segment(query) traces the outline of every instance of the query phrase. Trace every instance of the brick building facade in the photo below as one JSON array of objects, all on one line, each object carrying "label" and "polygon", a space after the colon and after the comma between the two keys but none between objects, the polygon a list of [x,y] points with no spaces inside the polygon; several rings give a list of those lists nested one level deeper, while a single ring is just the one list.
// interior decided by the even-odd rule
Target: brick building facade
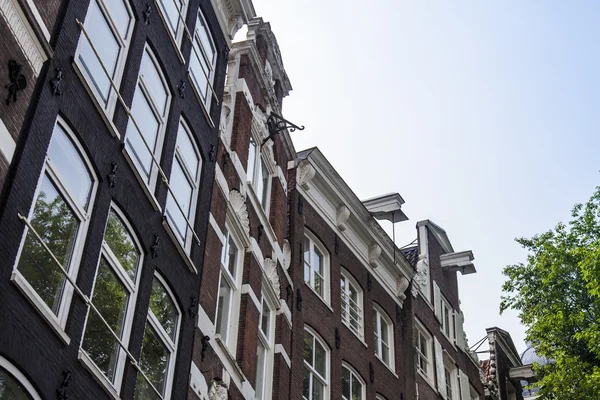
[{"label": "brick building facade", "polygon": [[219,122],[229,49],[234,33],[255,14],[250,2],[197,0],[182,1],[102,0],[1,0],[0,5],[0,71],[3,93],[0,109],[0,353],[0,398],[66,399],[141,398],[183,398],[187,396],[195,326],[189,310],[193,311],[200,288]]}]

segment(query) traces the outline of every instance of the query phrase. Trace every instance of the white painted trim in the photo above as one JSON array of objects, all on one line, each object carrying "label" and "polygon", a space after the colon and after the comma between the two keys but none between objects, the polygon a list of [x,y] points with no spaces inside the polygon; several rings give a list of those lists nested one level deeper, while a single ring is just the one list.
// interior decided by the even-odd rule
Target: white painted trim
[{"label": "white painted trim", "polygon": [[38,76],[42,67],[44,62],[49,59],[43,47],[29,23],[20,6],[15,0],[0,0],[0,13],[13,35],[26,58],[36,77]]},{"label": "white painted trim", "polygon": [[228,186],[227,181],[218,163],[215,163],[215,180],[217,183],[223,194],[227,199],[228,196],[230,191]]},{"label": "white painted trim", "polygon": [[275,354],[281,354],[282,358],[283,358],[290,369],[291,369],[291,362],[290,358],[282,344],[275,344]]},{"label": "white painted trim", "polygon": [[280,307],[277,311],[277,315],[282,314],[283,314],[284,318],[288,324],[289,327],[292,328],[292,319],[291,312],[285,300],[283,299],[279,299],[280,303]]},{"label": "white painted trim", "polygon": [[2,153],[10,165],[16,149],[16,143],[14,139],[13,139],[3,121],[0,118],[0,153]]},{"label": "white painted trim", "polygon": [[47,42],[50,42],[51,36],[51,35],[38,10],[33,1],[34,0],[26,0],[28,6],[34,18],[42,32]]},{"label": "white painted trim", "polygon": [[218,225],[217,221],[216,220],[211,212],[209,212],[209,222],[215,233],[220,241],[222,245],[225,245],[225,236],[224,234]]},{"label": "white painted trim", "polygon": [[0,367],[8,372],[16,380],[20,383],[30,396],[35,400],[42,400],[33,386],[21,371],[11,363],[5,358],[0,355]]},{"label": "white painted trim", "polygon": [[200,399],[204,399],[208,398],[208,390],[209,392],[208,384],[204,376],[200,370],[196,365],[195,361],[192,361],[191,365],[190,374],[190,387],[194,392]]},{"label": "white painted trim", "polygon": [[80,347],[77,357],[86,370],[91,374],[95,381],[99,383],[105,391],[111,398],[115,399],[119,399],[119,396],[109,379],[104,375],[85,351]]},{"label": "white painted trim", "polygon": [[244,294],[248,294],[254,304],[259,311],[261,309],[260,302],[260,301],[249,284],[243,284],[241,288],[241,293]]}]

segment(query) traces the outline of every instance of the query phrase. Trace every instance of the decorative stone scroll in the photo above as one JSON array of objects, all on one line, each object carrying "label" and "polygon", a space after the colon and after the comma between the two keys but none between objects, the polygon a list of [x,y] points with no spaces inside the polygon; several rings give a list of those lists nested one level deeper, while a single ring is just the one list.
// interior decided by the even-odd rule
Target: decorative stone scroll
[{"label": "decorative stone scroll", "polygon": [[381,254],[382,249],[381,248],[377,243],[373,242],[369,247],[369,255],[368,253],[369,260],[369,264],[372,268],[376,268],[378,265],[378,260]]},{"label": "decorative stone scroll", "polygon": [[280,298],[280,284],[279,277],[277,271],[277,265],[276,261],[275,261],[270,258],[264,258],[264,267],[265,273],[274,290],[277,295],[277,298]]},{"label": "decorative stone scroll", "polygon": [[417,273],[413,279],[414,285],[413,283],[412,292],[413,296],[417,296],[416,295],[420,287],[426,287],[428,281],[429,269],[427,259],[425,254],[419,254],[419,260],[416,266]]},{"label": "decorative stone scroll", "polygon": [[342,204],[340,205],[339,205],[336,211],[336,226],[342,231],[346,230],[347,227],[346,223],[350,215],[350,211],[348,207],[346,205]]},{"label": "decorative stone scroll", "polygon": [[245,234],[249,237],[250,231],[250,226],[245,197],[242,196],[239,191],[235,190],[230,190],[229,197],[229,201],[231,206],[235,213],[235,214],[244,230]]},{"label": "decorative stone scroll", "polygon": [[316,172],[313,166],[307,161],[302,161],[299,165],[297,171],[297,183],[305,190],[309,190],[309,184]]},{"label": "decorative stone scroll", "polygon": [[409,281],[406,277],[403,276],[397,280],[396,285],[396,294],[398,298],[402,301],[406,299],[406,297],[405,292],[408,287],[410,282]]}]

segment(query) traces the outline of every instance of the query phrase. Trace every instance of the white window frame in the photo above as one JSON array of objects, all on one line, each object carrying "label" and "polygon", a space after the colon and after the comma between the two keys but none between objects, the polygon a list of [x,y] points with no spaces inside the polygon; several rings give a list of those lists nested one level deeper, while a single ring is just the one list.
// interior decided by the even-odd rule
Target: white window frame
[{"label": "white window frame", "polygon": [[455,339],[455,330],[454,311],[444,296],[440,296],[441,319],[441,323],[440,330],[449,341],[453,343]]},{"label": "white window frame", "polygon": [[[241,241],[236,236],[230,227],[231,223],[227,223],[224,232],[224,239],[221,256],[220,265],[220,273],[215,315],[214,319],[215,333],[219,328],[217,323],[219,307],[221,279],[225,279],[231,288],[231,297],[229,301],[229,308],[223,311],[228,316],[227,331],[225,337],[220,333],[216,333],[216,337],[224,344],[229,351],[231,355],[235,355],[237,348],[237,340],[239,324],[242,278],[244,258],[244,247],[240,245]],[[232,276],[228,268],[228,260],[226,256],[229,237],[232,240],[237,248],[237,255],[235,276]]]},{"label": "white window frame", "polygon": [[[60,128],[71,142],[86,167],[92,183],[87,211],[81,207],[61,181],[58,169],[54,165],[48,154],[46,155],[43,167],[39,176],[35,193],[28,215],[28,222],[32,219],[35,207],[41,188],[41,183],[46,175],[50,178],[55,188],[65,203],[69,205],[75,216],[79,221],[78,231],[74,241],[69,264],[62,266],[69,272],[69,277],[75,281],[77,276],[89,225],[94,205],[98,184],[98,179],[90,159],[87,155],[76,136],[64,119],[58,115],[53,128],[52,138],[54,135],[54,130]],[[56,332],[67,344],[70,340],[64,331],[68,317],[74,288],[65,277],[65,285],[60,302],[60,306],[57,315],[52,311],[20,272],[18,268],[21,256],[29,229],[26,225],[23,232],[18,252],[15,261],[11,278],[26,297],[38,310]],[[53,261],[49,261],[57,268]]]},{"label": "white window frame", "polygon": [[[345,398],[342,392],[342,400],[353,400],[352,395],[352,377],[354,376],[361,384],[361,396],[359,400],[365,400],[366,398],[366,383],[362,378],[358,372],[349,364],[345,362],[342,362],[342,369],[345,369],[349,371],[350,375],[350,390],[351,398],[349,399]],[[341,387],[341,382],[340,385]]]},{"label": "white window frame", "polygon": [[[313,337],[313,355],[315,354],[314,347],[314,342],[318,341],[325,351],[325,370],[326,376],[324,377],[318,372],[309,364],[303,358],[303,364],[305,370],[306,368],[314,379],[318,379],[324,386],[324,391],[323,400],[329,400],[330,396],[330,384],[329,386],[331,371],[330,373],[331,361],[331,351],[329,347],[316,331],[309,327],[305,325],[303,335],[307,332]],[[308,392],[312,396],[312,384]],[[310,400],[314,399],[306,399],[304,396],[303,399]]]},{"label": "white window frame", "polygon": [[[119,53],[115,65],[114,77],[110,77],[115,84],[116,90],[110,83],[110,89],[108,98],[103,106],[104,101],[94,83],[94,79],[90,76],[85,67],[79,59],[81,43],[84,41],[89,43],[83,32],[81,32],[78,45],[74,57],[76,67],[88,90],[91,94],[98,107],[110,118],[114,112],[116,104],[118,99],[117,90],[119,90],[136,21],[135,15],[128,0],[121,0],[130,16],[128,30],[125,38],[122,38],[116,26],[116,23],[110,15],[109,9],[104,0],[91,0],[86,13],[86,18],[83,24],[86,29],[89,24],[89,19],[93,3],[96,2],[101,12],[104,16],[109,28],[119,44]],[[97,48],[103,44],[100,43],[91,43],[92,48]],[[103,70],[102,75],[106,76]],[[98,60],[101,64],[103,61]]]},{"label": "white window frame", "polygon": [[376,394],[376,400],[388,400],[385,397],[379,394]]},{"label": "white window frame", "polygon": [[[274,171],[269,159],[268,154],[262,150],[263,146],[260,145],[261,142],[251,135],[250,141],[254,142],[254,154],[253,158],[254,164],[250,174],[248,173],[250,170],[250,152],[252,148],[249,141],[248,149],[249,148],[248,160],[246,168],[248,185],[257,201],[268,220],[271,200],[271,194]],[[260,187],[262,187],[262,191],[258,192],[259,186],[259,181],[261,177],[266,180],[266,184],[260,181]],[[266,177],[263,175],[262,168],[263,163],[268,174]],[[263,195],[266,196],[263,203]]]},{"label": "white window frame", "polygon": [[[261,383],[262,391],[262,397],[255,396],[257,400],[268,400],[272,399],[273,368],[274,362],[275,332],[275,321],[276,307],[266,294],[262,292],[260,302],[261,306],[259,312],[258,335],[259,346],[261,343],[265,351],[265,360],[263,360],[262,373],[264,380],[262,383],[255,379],[255,393],[258,392],[258,387]],[[268,332],[263,332],[262,327],[262,322],[263,312],[265,307],[269,308]],[[257,360],[257,377],[259,369],[258,360]],[[267,285],[269,284],[263,279],[263,285]]]},{"label": "white window frame", "polygon": [[[159,273],[155,272],[152,279],[157,279],[163,287],[170,298],[178,314],[178,317],[175,330],[175,339],[173,340],[164,329],[162,325],[154,315],[150,307],[148,307],[148,311],[146,323],[149,323],[163,345],[167,348],[170,353],[165,382],[163,399],[170,399],[175,372],[177,351],[181,325],[182,321],[182,312],[171,289],[164,278]],[[141,361],[141,356],[143,352],[143,347],[140,353],[140,359],[138,363]]]},{"label": "white window frame", "polygon": [[[415,345],[417,360],[416,366],[417,372],[433,386],[434,378],[434,361],[433,340],[432,336],[422,324],[421,322],[415,319],[416,341]],[[425,341],[426,348],[429,354],[423,354],[420,349],[420,345],[423,340]],[[421,357],[427,362],[427,370],[425,371],[421,368],[420,363]]]},{"label": "white window frame", "polygon": [[[218,56],[218,51],[213,38],[212,34],[201,9],[199,9],[197,15],[194,32],[193,33],[192,48],[190,54],[190,61],[188,69],[189,80],[205,114],[210,119],[209,113],[211,108],[212,100],[214,96],[213,91],[213,87]],[[203,71],[197,71],[208,81],[207,90],[203,98],[201,90],[198,86],[192,74],[191,67],[191,59],[195,57],[202,57],[210,70],[206,76]],[[216,50],[212,61],[209,62],[206,51],[197,38],[201,33],[201,29],[205,32],[210,44]]]},{"label": "white window frame", "polygon": [[[304,254],[300,255],[303,257],[303,264],[304,268],[309,267],[310,273],[310,277],[309,282],[304,281],[307,286],[320,298],[328,305],[330,304],[330,257],[329,253],[325,247],[313,233],[307,229],[305,229],[304,235],[309,241],[309,246],[310,260],[313,260],[314,249],[317,248],[321,253],[323,257],[323,274],[322,278],[323,282],[323,293],[319,294],[314,287],[314,276],[315,272],[312,265],[304,260]],[[302,251],[307,252],[306,247]]]},{"label": "white window frame", "polygon": [[[340,304],[342,311],[341,315],[342,317],[342,321],[361,341],[364,337],[364,323],[363,300],[364,297],[362,288],[349,272],[345,269],[341,267],[341,291],[340,289],[341,300]],[[353,311],[358,315],[358,320],[356,321],[357,327],[352,326],[351,315],[351,310],[353,305],[355,307]],[[355,304],[351,304],[355,302],[350,298],[350,290],[349,285],[351,285],[355,290],[357,294],[357,301]]]},{"label": "white window frame", "polygon": [[474,387],[472,386],[474,385],[469,384],[469,389],[471,400],[480,400],[481,398],[481,397]]},{"label": "white window frame", "polygon": [[[104,235],[106,234],[106,229],[108,222],[108,216],[111,210],[120,218],[137,248],[139,252],[138,267],[136,274],[135,281],[131,279],[116,257],[103,237],[100,255],[98,259],[92,290],[91,301],[94,303],[95,286],[99,267],[102,259],[104,259],[111,270],[118,278],[120,282],[129,293],[129,298],[126,305],[125,317],[122,325],[121,342],[127,344],[129,340],[133,323],[134,316],[137,299],[137,291],[141,278],[144,259],[144,255],[143,248],[130,222],[123,212],[116,204],[111,202],[110,209],[105,226]],[[97,366],[93,360],[87,353],[83,347],[87,325],[90,313],[96,313],[88,307],[88,310],[81,339],[79,346],[79,357],[88,369],[109,391],[118,396],[122,384],[122,380],[126,363],[127,355],[123,348],[119,345],[119,354],[117,364],[115,370],[115,383],[111,382]],[[118,335],[120,332],[114,332]]]},{"label": "white window frame", "polygon": [[[189,2],[188,0],[157,0],[158,6],[159,14],[168,32],[179,57],[183,62],[183,57],[180,50],[181,41],[185,31],[185,19],[187,14],[187,10]],[[176,17],[178,22],[175,32],[170,25],[165,7],[165,2],[170,3],[171,7],[176,2],[180,3],[181,7]]]},{"label": "white window frame", "polygon": [[[148,44],[146,43],[139,67],[140,72],[132,100],[131,108],[133,108],[133,102],[136,98],[136,95],[143,96],[151,107],[152,112],[157,119],[159,124],[154,151],[149,150],[142,142],[141,148],[142,152],[150,152],[155,159],[151,159],[149,176],[146,178],[143,168],[137,159],[134,147],[128,143],[129,128],[133,131],[143,140],[142,132],[138,132],[134,124],[128,122],[128,128],[125,134],[124,150],[129,160],[133,165],[134,172],[143,185],[149,195],[154,198],[153,194],[159,172],[159,163],[161,159],[166,127],[170,110],[172,95],[169,84],[156,56]],[[161,112],[151,94],[149,87],[145,82],[141,69],[146,55],[158,74],[167,96],[165,102],[165,109]],[[129,119],[134,118],[133,112]],[[147,144],[152,147],[152,142]]]},{"label": "white window frame", "polygon": [[[189,226],[186,221],[185,228],[186,232],[184,238],[182,239],[177,228],[170,215],[169,208],[165,202],[165,214],[167,222],[170,224],[172,232],[178,241],[183,247],[187,255],[189,255],[194,238],[194,234],[190,226],[194,225],[197,203],[199,195],[202,172],[203,160],[195,138],[189,126],[181,116],[177,135],[177,140],[173,160],[173,164],[177,163],[179,164],[192,188],[190,203],[189,216],[184,217],[189,221]],[[189,140],[192,145],[192,150],[198,158],[198,167],[194,177],[194,173],[188,170],[180,147],[181,143],[180,135],[187,135]],[[173,213],[181,213],[178,206],[174,205]],[[168,197],[172,195],[181,207],[181,203],[169,190]]]},{"label": "white window frame", "polygon": [[10,375],[18,382],[20,383],[27,393],[31,396],[33,400],[42,400],[42,399],[33,386],[23,373],[8,360],[0,355],[0,368],[3,369]]},{"label": "white window frame", "polygon": [[[443,363],[444,373],[448,372],[448,376],[445,377],[446,395],[445,400],[460,400],[459,379],[458,374],[458,370],[453,360],[449,358],[445,353]],[[451,391],[451,395],[447,392],[450,386]],[[448,377],[451,379],[448,382]]]},{"label": "white window frame", "polygon": [[[375,346],[375,356],[386,366],[393,371],[395,371],[395,360],[394,337],[394,326],[392,320],[382,308],[378,304],[374,304],[373,308],[373,312],[376,317],[376,326],[374,326],[374,332],[376,336],[375,340],[378,340],[378,346]],[[385,321],[387,330],[389,343],[387,343],[389,353],[388,355],[389,363],[386,363],[383,356],[382,337],[383,328],[381,322],[382,318]]]}]

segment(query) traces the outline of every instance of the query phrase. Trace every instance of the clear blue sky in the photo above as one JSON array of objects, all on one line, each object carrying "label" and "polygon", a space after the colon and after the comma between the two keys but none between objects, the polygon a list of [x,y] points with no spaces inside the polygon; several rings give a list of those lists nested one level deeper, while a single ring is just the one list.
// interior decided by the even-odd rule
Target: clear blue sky
[{"label": "clear blue sky", "polygon": [[294,89],[284,101],[284,115],[289,119],[308,128],[292,134],[297,151],[317,145],[361,199],[397,190],[406,200],[404,209],[410,220],[397,225],[398,246],[412,241],[417,220],[430,219],[447,230],[455,250],[473,250],[478,274],[459,277],[466,331],[471,345],[484,336],[486,327],[497,326],[509,331],[520,351],[524,350],[524,330],[515,313],[498,314],[503,277],[500,270],[507,264],[524,261],[526,255],[513,240],[516,236],[530,236],[553,227],[559,221],[568,221],[572,204],[586,201],[599,181],[600,121],[600,1],[501,0],[471,1],[395,0],[351,1],[333,0],[253,0],[258,14],[270,23],[280,45],[284,63]]}]

